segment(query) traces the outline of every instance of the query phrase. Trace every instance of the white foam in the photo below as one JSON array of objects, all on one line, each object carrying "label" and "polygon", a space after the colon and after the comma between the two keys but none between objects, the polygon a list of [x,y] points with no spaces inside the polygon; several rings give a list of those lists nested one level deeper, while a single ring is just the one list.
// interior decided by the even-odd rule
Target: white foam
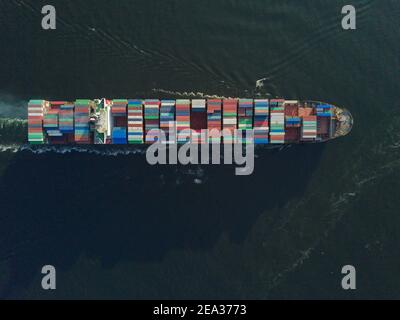
[{"label": "white foam", "polygon": [[123,155],[123,156],[139,154],[145,154],[145,150],[137,148],[138,149],[115,148],[115,147],[105,150],[96,149],[96,147],[74,146],[54,146],[50,145],[36,146],[24,145],[19,147],[18,151],[28,151],[36,154],[55,153],[60,154],[83,153],[103,156],[114,157]]}]

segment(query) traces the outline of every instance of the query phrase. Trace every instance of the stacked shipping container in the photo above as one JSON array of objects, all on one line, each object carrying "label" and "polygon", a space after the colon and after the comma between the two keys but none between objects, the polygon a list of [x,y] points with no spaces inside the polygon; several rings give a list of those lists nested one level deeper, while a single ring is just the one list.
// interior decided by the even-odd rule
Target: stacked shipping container
[{"label": "stacked shipping container", "polygon": [[318,104],[316,108],[317,120],[317,134],[321,136],[326,137],[330,135],[331,125],[331,119],[333,115],[333,113],[332,106],[325,104]]},{"label": "stacked shipping container", "polygon": [[28,141],[32,144],[44,144],[43,121],[44,116],[45,100],[31,100],[28,104]]},{"label": "stacked shipping container", "polygon": [[270,107],[271,123],[270,140],[271,144],[283,144],[285,141],[285,117],[284,104],[284,100],[276,99],[270,101]]},{"label": "stacked shipping container", "polygon": [[161,102],[160,117],[160,127],[163,132],[164,132],[166,140],[165,143],[168,144],[172,144],[176,143],[175,122],[175,100],[162,100]]},{"label": "stacked shipping container", "polygon": [[143,108],[143,104],[141,100],[129,100],[128,103],[128,144],[144,144],[144,137]]},{"label": "stacked shipping container", "polygon": [[43,127],[45,130],[48,136],[53,137],[59,137],[63,136],[59,129],[59,110],[57,109],[51,109],[47,111],[47,112],[44,116],[44,120]]},{"label": "stacked shipping container", "polygon": [[177,142],[181,144],[189,142],[191,139],[191,135],[187,132],[183,132],[183,130],[190,130],[190,111],[191,101],[189,100],[176,100],[176,118],[177,138]]},{"label": "stacked shipping container", "polygon": [[[159,134],[160,124],[160,101],[158,100],[145,100],[144,106],[145,108],[145,141],[147,144],[151,144],[157,142],[158,139],[157,136]],[[153,134],[149,132],[153,130]]]},{"label": "stacked shipping container", "polygon": [[191,142],[196,143],[202,144],[207,143],[209,137],[202,135],[202,129],[207,130],[207,117],[206,100],[203,99],[199,100],[192,100],[191,126],[192,132]]},{"label": "stacked shipping container", "polygon": [[252,130],[253,128],[253,111],[254,109],[253,104],[254,100],[252,99],[240,99],[239,101],[238,114],[238,127],[241,131],[242,138],[237,137],[237,142],[240,143],[249,143],[254,142],[247,136],[248,132],[245,130]]},{"label": "stacked shipping container", "polygon": [[60,107],[59,116],[59,127],[60,131],[64,134],[72,134],[74,131],[74,105],[72,104],[65,104]]},{"label": "stacked shipping container", "polygon": [[312,140],[317,138],[317,117],[315,116],[304,116],[303,118],[302,137],[303,140]]},{"label": "stacked shipping container", "polygon": [[255,144],[269,144],[269,100],[259,100],[254,100],[254,140]]},{"label": "stacked shipping container", "polygon": [[301,118],[299,117],[286,117],[286,126],[289,127],[300,127],[301,125]]},{"label": "stacked shipping container", "polygon": [[235,130],[237,130],[237,112],[238,100],[236,99],[226,99],[224,100],[223,101],[223,131],[227,130],[231,135],[230,137],[226,137],[224,134],[224,143],[233,143],[234,141],[235,134]]},{"label": "stacked shipping container", "polygon": [[208,124],[207,126],[209,131],[208,136],[208,142],[211,143],[221,143],[222,117],[222,101],[219,99],[209,99],[207,105]]},{"label": "stacked shipping container", "polygon": [[112,138],[113,144],[127,144],[127,107],[128,101],[125,99],[115,99],[112,104],[111,111],[113,119]]},{"label": "stacked shipping container", "polygon": [[79,144],[90,144],[89,127],[89,120],[90,106],[91,100],[79,99],[81,100],[76,100],[75,105],[75,142]]},{"label": "stacked shipping container", "polygon": [[285,106],[286,126],[288,128],[293,128],[300,127],[301,125],[301,119],[299,116],[299,101],[285,101]]},{"label": "stacked shipping container", "polygon": [[332,117],[332,106],[324,104],[318,104],[316,108],[317,116],[320,117]]}]

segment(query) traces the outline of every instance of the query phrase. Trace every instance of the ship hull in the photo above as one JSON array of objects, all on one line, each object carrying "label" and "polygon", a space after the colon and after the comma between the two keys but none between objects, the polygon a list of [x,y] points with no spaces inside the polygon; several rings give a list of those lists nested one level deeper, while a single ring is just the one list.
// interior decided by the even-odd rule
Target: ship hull
[{"label": "ship hull", "polygon": [[353,125],[353,119],[348,111],[323,102],[276,99],[199,99],[161,100],[119,99],[109,100],[104,98],[95,100],[57,101],[31,100],[28,105],[28,140],[31,145],[55,145],[84,146],[93,145],[144,146],[156,143],[181,145],[186,143],[205,144],[219,143],[224,144],[241,143],[245,144],[252,143],[260,146],[269,147],[291,144],[323,143],[349,133]]}]

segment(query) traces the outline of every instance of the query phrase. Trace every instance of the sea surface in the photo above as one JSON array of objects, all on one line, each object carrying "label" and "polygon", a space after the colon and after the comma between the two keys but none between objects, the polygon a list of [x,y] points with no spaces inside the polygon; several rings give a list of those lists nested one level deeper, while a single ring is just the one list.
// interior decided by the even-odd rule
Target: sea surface
[{"label": "sea surface", "polygon": [[[400,298],[400,169],[400,40],[400,2],[396,0],[301,0],[217,0],[187,1],[123,0],[115,1],[95,0],[53,1],[0,0],[0,299],[90,299],[94,298],[155,299],[367,299]],[[321,145],[294,146],[281,149],[258,149],[254,174],[247,177],[234,176],[234,166],[149,166],[142,151],[73,149],[63,147],[33,150],[18,143],[26,133],[26,102],[32,98],[72,100],[79,98],[171,98],[188,97],[278,97],[320,100],[344,107],[351,111],[355,120],[353,132],[347,137]],[[48,292],[41,289],[41,270],[44,265],[54,265],[57,270],[57,290]],[[46,31],[41,28],[41,7],[48,3],[57,9],[57,30]],[[344,31],[341,26],[342,6],[353,3],[357,11],[357,29]],[[357,269],[357,290],[347,292],[341,288],[342,268],[351,264]]]}]

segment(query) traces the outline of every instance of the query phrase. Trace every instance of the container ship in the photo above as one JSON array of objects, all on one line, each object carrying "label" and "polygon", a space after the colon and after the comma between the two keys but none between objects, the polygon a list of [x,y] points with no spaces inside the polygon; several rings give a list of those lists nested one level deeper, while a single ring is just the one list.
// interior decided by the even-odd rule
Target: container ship
[{"label": "container ship", "polygon": [[[62,101],[31,100],[28,104],[28,140],[30,144],[118,145],[143,145],[156,143],[159,138],[158,132],[163,132],[166,142],[180,144],[189,143],[237,143],[241,139],[248,143],[246,135],[238,136],[237,132],[251,132],[251,141],[258,145],[269,145],[315,143],[324,142],[347,135],[352,130],[353,120],[350,111],[330,104],[316,101],[304,101],[277,99],[197,99],[163,100],[117,99],[111,100],[103,98],[92,100],[81,99],[74,102]],[[227,132],[232,134],[221,137],[220,132]]]}]

